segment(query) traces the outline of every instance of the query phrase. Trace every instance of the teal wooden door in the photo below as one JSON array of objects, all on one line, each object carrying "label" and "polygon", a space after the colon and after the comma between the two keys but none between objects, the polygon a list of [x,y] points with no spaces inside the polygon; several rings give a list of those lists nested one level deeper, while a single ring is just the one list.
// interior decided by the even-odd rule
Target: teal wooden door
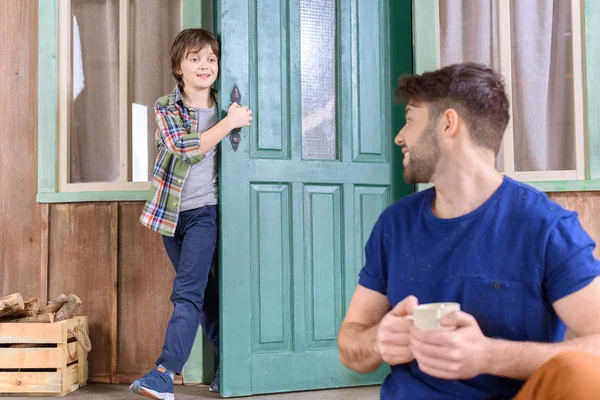
[{"label": "teal wooden door", "polygon": [[[356,285],[358,273],[363,264],[364,244],[376,219],[393,197],[391,110],[390,49],[387,0],[220,0],[216,24],[222,47],[220,88],[221,108],[226,110],[234,84],[239,87],[243,104],[248,104],[255,113],[252,127],[242,130],[238,151],[233,150],[228,138],[223,141],[220,182],[221,225],[220,260],[221,296],[221,387],[223,396],[233,396],[379,383],[390,368],[384,366],[372,375],[359,375],[348,370],[340,363],[336,343],[337,332]],[[408,54],[410,50],[410,9],[408,1],[402,1],[408,22]]]}]

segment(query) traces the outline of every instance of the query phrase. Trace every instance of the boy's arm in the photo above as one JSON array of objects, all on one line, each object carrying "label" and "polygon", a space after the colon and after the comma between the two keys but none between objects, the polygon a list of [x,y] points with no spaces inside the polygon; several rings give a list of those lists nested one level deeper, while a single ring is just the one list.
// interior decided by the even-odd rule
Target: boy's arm
[{"label": "boy's arm", "polygon": [[194,164],[202,160],[203,156],[214,147],[231,131],[235,128],[249,126],[252,119],[250,110],[246,107],[241,106],[235,103],[230,106],[228,115],[211,128],[201,133],[188,133],[184,127],[180,117],[167,110],[167,108],[157,103],[155,107],[156,118],[159,129],[157,131],[156,136],[157,140],[176,156],[191,164]]},{"label": "boy's arm", "polygon": [[230,120],[230,118],[226,117],[221,120],[215,125],[201,134],[200,149],[201,154],[205,154],[218,144],[225,136],[234,129]]},{"label": "boy's arm", "polygon": [[188,133],[184,126],[180,116],[176,115],[167,108],[157,102],[155,105],[155,113],[156,121],[158,126],[157,137],[158,142],[177,157],[190,164],[195,164],[203,159],[200,146],[200,133]]},{"label": "boy's arm", "polygon": [[250,126],[250,121],[254,119],[251,117],[252,111],[246,106],[242,106],[237,103],[232,103],[228,110],[227,116],[220,121],[214,126],[201,134],[200,149],[201,154],[205,154],[218,144],[230,132],[234,129],[244,127]]}]

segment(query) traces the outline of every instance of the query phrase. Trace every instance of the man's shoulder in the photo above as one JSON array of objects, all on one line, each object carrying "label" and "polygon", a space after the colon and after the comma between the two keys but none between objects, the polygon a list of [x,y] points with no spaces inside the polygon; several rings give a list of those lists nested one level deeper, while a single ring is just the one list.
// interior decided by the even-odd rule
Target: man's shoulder
[{"label": "man's shoulder", "polygon": [[514,217],[516,214],[524,222],[542,222],[551,224],[560,219],[577,214],[573,211],[565,209],[559,204],[552,200],[548,195],[525,183],[519,182],[507,177],[507,196],[503,197],[503,205],[510,210]]},{"label": "man's shoulder", "polygon": [[398,223],[404,224],[409,223],[420,216],[426,205],[431,198],[433,189],[431,188],[408,195],[392,203],[382,211],[378,219],[378,223],[379,227],[396,225]]}]

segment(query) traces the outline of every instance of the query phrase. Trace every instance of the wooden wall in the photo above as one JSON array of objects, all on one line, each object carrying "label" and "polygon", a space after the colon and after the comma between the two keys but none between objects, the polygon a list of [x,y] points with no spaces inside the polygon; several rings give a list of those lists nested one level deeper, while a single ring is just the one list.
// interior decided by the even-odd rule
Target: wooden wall
[{"label": "wooden wall", "polygon": [[0,87],[3,92],[0,98],[0,237],[0,295],[18,291],[28,297],[51,298],[61,293],[76,293],[84,302],[78,313],[88,315],[93,349],[89,356],[91,382],[128,382],[152,368],[161,350],[165,330],[172,308],[169,298],[174,271],[163,249],[160,236],[144,228],[138,221],[143,203],[102,203],[41,205],[36,203],[37,181],[37,0],[0,0]]},{"label": "wooden wall", "polygon": [[153,367],[162,347],[165,330],[172,308],[169,298],[174,271],[166,255],[159,235],[148,230],[139,223],[139,217],[144,203],[137,202],[125,203],[105,203],[57,204],[50,205],[49,254],[49,296],[54,297],[62,293],[75,292],[83,301],[81,313],[89,316],[91,334],[94,348],[89,359],[90,376],[96,382],[128,382]]},{"label": "wooden wall", "polygon": [[30,293],[40,293],[40,261],[41,245],[42,207],[36,204],[35,198],[37,191],[37,9],[37,1],[0,1],[0,88],[3,92],[0,96],[0,280],[0,293],[20,290]]},{"label": "wooden wall", "polygon": [[[91,382],[128,382],[151,368],[161,349],[165,329],[172,307],[168,299],[174,272],[162,247],[160,237],[144,228],[138,221],[142,206],[140,202],[39,205],[35,202],[37,177],[37,0],[1,0],[0,5],[0,86],[4,92],[0,99],[0,237],[0,295],[18,291],[25,296],[46,298],[69,292],[76,293],[84,301],[79,313],[89,316],[93,349],[89,357]],[[578,193],[555,193],[550,196],[566,208],[578,211],[582,224],[595,240],[600,241],[600,192],[582,192]],[[600,249],[595,254],[600,257]]]},{"label": "wooden wall", "polygon": [[567,209],[573,210],[578,212],[580,221],[583,227],[588,233],[598,244],[594,252],[596,258],[600,259],[600,192],[562,192],[560,193],[550,193],[549,196],[551,199]]}]

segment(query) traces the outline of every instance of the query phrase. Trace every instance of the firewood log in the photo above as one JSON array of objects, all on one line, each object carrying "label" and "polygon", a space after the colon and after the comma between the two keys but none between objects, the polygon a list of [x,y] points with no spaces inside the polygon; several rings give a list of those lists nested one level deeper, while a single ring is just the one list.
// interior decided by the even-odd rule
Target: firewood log
[{"label": "firewood log", "polygon": [[39,310],[39,303],[37,298],[31,298],[33,299],[28,299],[24,301],[24,310],[17,310],[0,318],[0,321],[5,322],[13,319],[22,318],[33,316],[37,315]]},{"label": "firewood log", "polygon": [[0,317],[14,313],[15,311],[24,310],[24,302],[22,297],[20,293],[14,293],[0,298],[0,302],[4,303],[4,307],[0,313]]},{"label": "firewood log", "polygon": [[74,312],[83,302],[74,294],[70,294],[68,302],[56,313],[55,321],[57,322],[68,319],[72,317]]},{"label": "firewood log", "polygon": [[39,314],[34,316],[22,318],[17,319],[8,321],[11,323],[51,323],[55,322],[55,315],[52,313],[46,313],[44,314]]},{"label": "firewood log", "polygon": [[60,310],[61,307],[68,301],[69,297],[64,294],[61,294],[61,295],[47,302],[49,304],[39,311],[39,314],[50,313],[55,313]]}]

